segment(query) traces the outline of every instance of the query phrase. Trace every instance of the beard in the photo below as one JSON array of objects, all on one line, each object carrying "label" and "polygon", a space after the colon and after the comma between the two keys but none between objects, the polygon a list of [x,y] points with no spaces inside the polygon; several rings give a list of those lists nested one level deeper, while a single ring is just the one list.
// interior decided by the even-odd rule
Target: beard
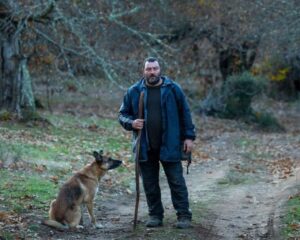
[{"label": "beard", "polygon": [[156,76],[154,75],[152,75],[148,77],[145,77],[146,82],[150,85],[156,85],[160,80],[161,75],[160,77],[160,75]]}]

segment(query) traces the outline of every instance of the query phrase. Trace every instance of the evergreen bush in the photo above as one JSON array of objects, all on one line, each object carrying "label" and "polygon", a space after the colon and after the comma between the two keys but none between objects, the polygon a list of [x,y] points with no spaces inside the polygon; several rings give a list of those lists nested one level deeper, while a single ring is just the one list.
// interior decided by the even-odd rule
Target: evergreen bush
[{"label": "evergreen bush", "polygon": [[267,80],[261,77],[255,76],[248,72],[245,72],[239,75],[235,75],[228,77],[221,87],[212,89],[206,98],[200,104],[200,112],[205,114],[223,118],[236,119],[241,119],[248,123],[255,123],[263,130],[280,131],[284,130],[277,120],[272,114],[265,112],[255,113],[251,105],[253,98],[258,96],[266,90],[267,84]]},{"label": "evergreen bush", "polygon": [[223,112],[221,113],[224,117],[231,118],[237,118],[246,117],[252,114],[251,102],[253,97],[257,96],[262,93],[266,86],[266,82],[263,78],[253,76],[250,72],[244,72],[243,74],[230,76],[224,83],[220,94],[222,94],[225,100]]}]

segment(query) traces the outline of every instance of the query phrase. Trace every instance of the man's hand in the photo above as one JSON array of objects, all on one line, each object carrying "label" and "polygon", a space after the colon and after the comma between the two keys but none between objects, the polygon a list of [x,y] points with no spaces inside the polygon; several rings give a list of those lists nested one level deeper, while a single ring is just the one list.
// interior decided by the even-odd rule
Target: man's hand
[{"label": "man's hand", "polygon": [[184,142],[184,151],[188,153],[192,151],[194,146],[193,140],[189,139],[186,139]]},{"label": "man's hand", "polygon": [[144,124],[144,119],[135,119],[132,123],[132,125],[133,129],[137,130],[141,130],[143,128]]}]

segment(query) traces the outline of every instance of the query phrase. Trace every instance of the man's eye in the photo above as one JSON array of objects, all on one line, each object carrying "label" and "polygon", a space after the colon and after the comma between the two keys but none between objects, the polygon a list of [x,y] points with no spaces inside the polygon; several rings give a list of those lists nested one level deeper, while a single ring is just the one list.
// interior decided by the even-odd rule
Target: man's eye
[{"label": "man's eye", "polygon": [[151,68],[146,68],[146,71],[151,71],[153,68],[154,71],[158,70],[158,67],[155,67]]}]

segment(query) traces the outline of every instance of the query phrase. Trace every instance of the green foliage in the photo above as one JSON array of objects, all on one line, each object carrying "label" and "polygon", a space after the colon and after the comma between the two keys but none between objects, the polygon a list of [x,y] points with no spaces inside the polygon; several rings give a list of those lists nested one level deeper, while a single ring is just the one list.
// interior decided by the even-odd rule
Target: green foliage
[{"label": "green foliage", "polygon": [[257,96],[262,93],[265,88],[266,84],[265,79],[258,77],[254,76],[248,72],[244,72],[243,74],[230,76],[223,84],[221,88],[214,88],[211,92],[201,104],[201,110],[211,115],[215,115],[219,117],[230,118],[242,118],[247,117],[252,114],[251,102],[253,97]]},{"label": "green foliage", "polygon": [[22,115],[21,120],[23,122],[28,122],[34,120],[40,120],[41,118],[37,111],[29,109],[25,109],[22,111]]},{"label": "green foliage", "polygon": [[268,92],[269,96],[275,99],[281,100],[292,101],[296,100],[299,96],[299,88],[297,91],[296,85],[299,85],[300,63],[299,57],[297,54],[285,55],[279,54],[281,55],[275,55],[271,58],[267,58],[256,71],[261,74],[265,74],[270,82],[270,87]]},{"label": "green foliage", "polygon": [[271,132],[278,131],[285,131],[284,127],[280,124],[276,118],[270,113],[266,112],[257,112],[253,114],[253,118],[252,121],[258,124],[259,128],[265,131],[273,131]]},{"label": "green foliage", "polygon": [[287,213],[285,216],[283,221],[285,225],[283,229],[282,228],[282,233],[285,238],[292,238],[290,239],[298,238],[300,235],[300,196],[298,195],[299,196],[295,196],[290,199],[289,200],[286,207],[287,209]]},{"label": "green foliage", "polygon": [[0,235],[0,239],[7,240],[14,240],[15,238],[12,233],[11,233],[4,231],[3,233],[1,230]]},{"label": "green foliage", "polygon": [[52,183],[42,178],[37,174],[29,174],[18,172],[18,174],[5,170],[0,170],[0,174],[1,176],[0,181],[1,197],[4,199],[3,202],[8,207],[16,212],[23,212],[28,210],[26,209],[39,208],[44,207],[45,203],[49,204],[48,203],[50,199],[54,198],[57,191],[56,186]]},{"label": "green foliage", "polygon": [[251,105],[253,98],[258,96],[265,91],[267,82],[266,79],[257,76],[253,76],[250,72],[244,72],[243,74],[230,76],[223,84],[221,88],[217,88],[212,90],[211,92],[206,98],[200,105],[201,111],[207,114],[223,118],[236,119],[241,119],[248,123],[253,123],[257,124],[260,129],[270,131],[281,131],[285,129],[278,123],[277,119],[270,114],[265,112],[259,113],[255,113]]},{"label": "green foliage", "polygon": [[242,184],[247,184],[249,181],[249,176],[248,176],[245,174],[246,172],[237,171],[236,169],[230,169],[230,170],[224,178],[219,179],[217,183],[220,185],[229,187],[232,186]]},{"label": "green foliage", "polygon": [[1,110],[0,113],[0,121],[8,121],[12,119],[12,114],[6,110]]},{"label": "green foliage", "polygon": [[48,165],[52,167],[48,170],[51,172],[63,169],[70,169],[69,164],[65,162],[64,154],[65,155],[69,154],[69,149],[66,149],[64,145],[50,145],[44,144],[41,142],[29,143],[31,142],[26,143],[20,142],[17,140],[14,142],[0,142],[0,158],[7,162],[9,166],[17,169],[33,167],[39,165]]},{"label": "green foliage", "polygon": [[14,144],[9,144],[4,142],[0,142],[0,160],[10,159],[10,161],[20,161],[21,159],[22,154],[20,149],[19,146],[13,145]]},{"label": "green foliage", "polygon": [[[38,208],[48,208],[50,202],[54,197],[57,192],[57,186],[50,179],[59,185],[63,182],[75,171],[81,168],[94,158],[91,155],[92,151],[102,149],[112,157],[126,161],[130,155],[127,154],[130,150],[130,140],[126,139],[117,121],[109,119],[104,119],[96,117],[76,117],[67,114],[61,115],[53,115],[42,116],[52,121],[52,124],[46,128],[39,125],[34,127],[15,122],[2,122],[0,129],[0,168],[10,169],[8,170],[0,170],[0,199],[6,199],[2,202],[2,207],[12,209],[17,212],[23,212],[33,207]],[[121,184],[128,175],[130,170],[124,167],[120,167],[114,172]],[[126,151],[126,154],[121,153]]]},{"label": "green foliage", "polygon": [[265,88],[265,83],[264,79],[257,77],[253,76],[250,72],[245,72],[239,75],[230,76],[224,84],[221,90],[221,93],[224,97],[226,99],[225,106],[223,113],[221,113],[224,117],[229,118],[238,118],[245,117],[249,116],[252,112],[251,104],[252,98],[262,93]]}]

